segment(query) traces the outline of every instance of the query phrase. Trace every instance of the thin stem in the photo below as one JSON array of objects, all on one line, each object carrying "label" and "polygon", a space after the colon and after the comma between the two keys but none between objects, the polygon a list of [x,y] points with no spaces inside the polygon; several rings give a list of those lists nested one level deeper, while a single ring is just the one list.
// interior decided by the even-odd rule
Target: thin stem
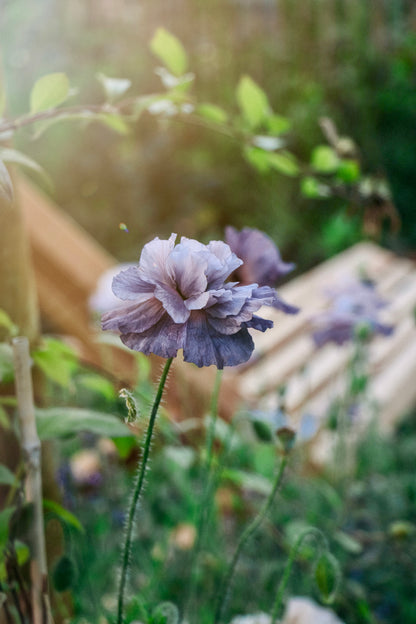
[{"label": "thin stem", "polygon": [[190,607],[195,589],[195,570],[199,555],[202,545],[211,505],[211,499],[214,483],[213,456],[215,433],[218,411],[218,401],[222,375],[222,370],[217,370],[211,399],[210,414],[210,422],[207,430],[206,443],[206,460],[203,469],[203,478],[204,484],[202,498],[198,510],[196,540],[191,557],[189,581],[187,595],[185,601],[184,613],[188,612]]},{"label": "thin stem", "polygon": [[284,454],[277,473],[273,487],[266,501],[257,515],[244,531],[241,536],[228,569],[218,597],[214,620],[214,624],[218,624],[222,619],[228,598],[230,587],[238,561],[244,546],[254,534],[261,524],[269,511],[272,505],[275,496],[281,484],[288,459]]},{"label": "thin stem", "polygon": [[32,584],[33,618],[34,624],[41,624],[45,621],[52,622],[48,612],[43,606],[50,603],[47,593],[47,568],[44,529],[42,499],[41,454],[41,444],[37,433],[33,397],[33,390],[31,374],[31,363],[29,351],[29,343],[26,337],[21,336],[13,339],[13,348],[16,391],[21,438],[21,444],[27,471],[25,489],[27,501],[33,503],[34,517],[32,528],[33,549],[31,556],[30,569]]},{"label": "thin stem", "polygon": [[314,527],[307,527],[300,535],[290,551],[289,557],[284,570],[283,576],[279,584],[271,616],[271,624],[277,624],[277,618],[281,605],[284,593],[296,558],[299,550],[304,540],[310,536],[314,536],[317,540],[321,542],[321,549],[328,550],[328,544],[325,536],[320,530]]},{"label": "thin stem", "polygon": [[213,449],[218,411],[218,403],[219,393],[222,377],[222,370],[217,370],[214,385],[211,401],[210,414],[210,424],[207,432],[206,449],[207,458],[206,467],[206,474],[207,478],[211,471],[213,456]]},{"label": "thin stem", "polygon": [[166,362],[163,370],[149,420],[145,442],[143,448],[143,454],[138,472],[135,481],[127,519],[125,541],[122,556],[122,565],[120,582],[118,596],[118,607],[117,624],[123,624],[124,598],[127,575],[130,560],[132,535],[135,514],[137,506],[143,487],[147,464],[149,456],[151,443],[156,417],[169,371],[173,358],[169,358]]}]

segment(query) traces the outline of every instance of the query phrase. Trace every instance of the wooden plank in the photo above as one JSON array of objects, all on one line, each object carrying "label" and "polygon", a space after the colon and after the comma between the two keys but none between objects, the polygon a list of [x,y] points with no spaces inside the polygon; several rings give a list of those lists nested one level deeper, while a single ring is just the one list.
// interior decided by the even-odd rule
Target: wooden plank
[{"label": "wooden plank", "polygon": [[115,377],[127,382],[133,382],[136,378],[137,370],[134,355],[123,349],[100,345],[98,339],[100,333],[94,325],[87,301],[95,289],[97,280],[103,273],[118,262],[109,254],[81,227],[24,177],[18,177],[17,190],[30,240],[38,296],[42,317],[46,320],[49,330],[68,337],[84,360],[92,365],[101,367]]},{"label": "wooden plank", "polygon": [[310,335],[309,324],[310,317],[326,308],[325,288],[340,284],[344,280],[356,277],[364,270],[377,284],[377,291],[391,303],[382,312],[383,320],[396,326],[392,337],[376,337],[370,346],[369,367],[371,377],[370,392],[378,403],[382,428],[388,429],[416,400],[416,385],[408,380],[416,378],[416,361],[414,353],[416,342],[416,329],[412,311],[416,306],[416,266],[414,262],[400,257],[371,243],[361,243],[294,280],[280,289],[281,295],[288,301],[301,307],[301,311],[296,317],[284,316],[280,313],[266,308],[260,314],[275,320],[275,327],[264,334],[253,333],[256,349],[255,354],[246,365],[226,372],[226,378],[230,383],[234,380],[240,400],[250,405],[265,405],[274,408],[277,404],[277,389],[282,385],[286,385],[285,406],[290,416],[296,419],[304,411],[312,407],[325,413],[334,394],[345,390],[345,371],[352,354],[351,346],[327,345],[321,349],[315,349]]}]

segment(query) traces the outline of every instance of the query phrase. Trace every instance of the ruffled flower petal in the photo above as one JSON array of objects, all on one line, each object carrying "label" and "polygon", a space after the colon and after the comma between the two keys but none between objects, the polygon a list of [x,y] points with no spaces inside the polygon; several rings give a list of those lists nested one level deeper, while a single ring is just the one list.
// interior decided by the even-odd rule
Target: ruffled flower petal
[{"label": "ruffled flower petal", "polygon": [[133,350],[139,351],[147,355],[152,353],[161,357],[166,358],[175,357],[179,349],[183,348],[185,338],[187,330],[187,325],[174,323],[168,314],[164,314],[158,322],[145,331],[138,333],[127,333],[120,336],[123,343],[128,347]]},{"label": "ruffled flower petal", "polygon": [[189,317],[190,313],[185,304],[184,300],[174,288],[167,286],[157,286],[155,289],[155,296],[163,305],[166,311],[171,317],[175,323],[184,323]]},{"label": "ruffled flower petal", "polygon": [[[221,241],[212,241],[208,244],[208,248],[212,255],[212,260],[209,265],[207,275],[210,290],[211,289],[216,289],[236,270],[244,263],[235,253],[233,253],[228,245]],[[215,257],[218,262],[213,262]]]},{"label": "ruffled flower petal", "polygon": [[250,357],[254,347],[253,341],[249,333],[245,327],[242,327],[238,333],[231,335],[225,335],[218,332],[208,323],[204,314],[200,312],[193,312],[187,324],[187,331],[184,349],[184,360],[195,364],[199,367],[214,365],[221,370],[225,366],[233,366],[247,361]]},{"label": "ruffled flower petal", "polygon": [[102,317],[102,329],[107,330],[119,331],[120,333],[137,332],[141,332],[146,330],[158,322],[165,312],[162,303],[154,298],[143,302],[126,304],[118,307],[112,311],[105,313]]},{"label": "ruffled flower petal", "polygon": [[143,301],[151,297],[154,289],[154,285],[143,279],[138,266],[133,266],[120,272],[113,278],[112,285],[113,293],[119,298],[123,300],[130,300]]},{"label": "ruffled flower petal", "polygon": [[161,240],[157,237],[153,240],[145,245],[140,256],[140,269],[142,277],[151,282],[173,284],[173,277],[168,270],[169,266],[167,260],[174,247],[177,234],[172,234],[168,240]]},{"label": "ruffled flower petal", "polygon": [[170,255],[168,260],[170,271],[173,275],[178,290],[184,299],[197,295],[205,291],[207,287],[207,278],[205,274],[208,264],[207,253],[198,253],[190,254],[188,248],[187,241],[176,246]]},{"label": "ruffled flower petal", "polygon": [[264,319],[255,315],[253,315],[252,319],[244,324],[248,328],[254,329],[263,332],[273,327],[274,323],[270,320],[268,319]]},{"label": "ruffled flower petal", "polygon": [[296,266],[292,263],[286,263],[282,261],[279,250],[270,237],[258,230],[250,228],[245,228],[239,232],[235,228],[228,226],[225,231],[226,241],[234,253],[243,260],[243,264],[236,274],[242,283],[248,283],[257,282],[260,286],[264,285],[275,286],[280,277],[284,276]]},{"label": "ruffled flower petal", "polygon": [[257,283],[240,285],[236,282],[225,282],[232,272],[241,266],[241,261],[226,244],[220,241],[213,241],[207,245],[183,237],[176,247],[174,233],[167,241],[156,239],[145,246],[141,255],[139,266],[128,269],[114,279],[113,289],[117,296],[130,302],[104,315],[102,321],[103,329],[119,331],[122,342],[132,349],[165,357],[175,357],[179,349],[183,349],[184,359],[199,366],[215,365],[219,368],[237,365],[248,360],[255,346],[247,328],[263,331],[271,327],[273,323],[254,315],[262,305],[274,305],[277,299],[275,291],[266,285],[258,287]]}]

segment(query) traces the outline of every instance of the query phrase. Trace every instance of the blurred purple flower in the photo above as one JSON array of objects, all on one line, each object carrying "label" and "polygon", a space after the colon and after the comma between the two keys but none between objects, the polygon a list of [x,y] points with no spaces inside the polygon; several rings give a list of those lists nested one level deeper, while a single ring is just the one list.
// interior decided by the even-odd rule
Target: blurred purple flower
[{"label": "blurred purple flower", "polygon": [[273,305],[276,298],[272,288],[255,284],[240,286],[235,282],[224,282],[243,262],[222,241],[212,241],[207,245],[182,237],[181,242],[175,246],[176,234],[172,234],[169,240],[155,239],[143,247],[139,265],[121,272],[114,278],[112,287],[115,296],[128,302],[102,316],[102,329],[119,331],[122,342],[130,348],[147,354],[152,353],[167,358],[176,356],[178,350],[182,348],[185,361],[192,362],[200,367],[214,364],[219,368],[237,365],[248,360],[254,347],[248,328],[264,331],[273,326],[273,322],[259,317],[254,314],[263,305]]},{"label": "blurred purple flower", "polygon": [[377,293],[373,282],[369,281],[351,281],[344,285],[327,291],[331,303],[329,309],[317,315],[311,319],[313,340],[318,348],[329,342],[335,342],[338,346],[353,339],[357,331],[361,328],[371,336],[377,334],[388,336],[392,334],[394,327],[381,322],[379,318],[379,311],[388,304]]},{"label": "blurred purple flower", "polygon": [[[294,269],[295,263],[286,263],[282,261],[279,250],[271,238],[259,230],[251,228],[243,228],[240,232],[230,225],[225,228],[225,240],[231,249],[244,263],[234,271],[233,277],[242,284],[256,283],[260,286],[269,286],[274,288],[281,277]],[[276,297],[273,307],[279,309],[288,314],[296,314],[300,308],[288,304],[275,292]]]}]

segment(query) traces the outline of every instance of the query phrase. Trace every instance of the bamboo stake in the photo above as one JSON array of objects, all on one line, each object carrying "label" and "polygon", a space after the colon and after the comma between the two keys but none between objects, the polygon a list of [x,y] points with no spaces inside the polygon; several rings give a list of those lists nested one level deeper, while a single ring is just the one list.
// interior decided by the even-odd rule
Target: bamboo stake
[{"label": "bamboo stake", "polygon": [[21,436],[21,446],[26,467],[25,495],[27,501],[32,503],[34,509],[33,534],[33,550],[31,554],[31,571],[33,624],[51,624],[52,620],[47,585],[47,569],[43,517],[42,498],[41,457],[41,446],[36,427],[33,397],[33,390],[31,374],[31,361],[29,353],[29,343],[27,337],[17,337],[12,340],[14,357],[16,393],[18,406],[18,414]]}]

